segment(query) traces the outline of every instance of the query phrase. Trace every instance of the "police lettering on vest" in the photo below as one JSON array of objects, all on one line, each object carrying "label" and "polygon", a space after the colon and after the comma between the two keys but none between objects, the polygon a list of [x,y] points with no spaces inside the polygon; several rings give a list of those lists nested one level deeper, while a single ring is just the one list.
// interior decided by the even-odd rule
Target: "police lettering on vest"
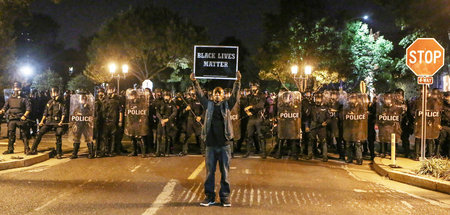
[{"label": "police lettering on vest", "polygon": [[229,116],[231,117],[231,120],[238,120],[238,115],[237,114],[233,114]]}]

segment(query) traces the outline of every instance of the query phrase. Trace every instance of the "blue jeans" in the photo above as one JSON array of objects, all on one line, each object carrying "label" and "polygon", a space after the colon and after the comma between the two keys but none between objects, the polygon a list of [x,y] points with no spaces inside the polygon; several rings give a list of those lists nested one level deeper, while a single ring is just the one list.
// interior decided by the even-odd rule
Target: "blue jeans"
[{"label": "blue jeans", "polygon": [[205,155],[206,171],[206,180],[204,184],[205,191],[205,195],[210,198],[215,198],[215,174],[217,163],[219,163],[219,167],[221,174],[221,183],[220,181],[221,187],[219,193],[220,199],[225,199],[229,198],[230,192],[230,188],[228,176],[230,164],[231,152],[231,148],[229,144],[225,146],[207,146]]}]

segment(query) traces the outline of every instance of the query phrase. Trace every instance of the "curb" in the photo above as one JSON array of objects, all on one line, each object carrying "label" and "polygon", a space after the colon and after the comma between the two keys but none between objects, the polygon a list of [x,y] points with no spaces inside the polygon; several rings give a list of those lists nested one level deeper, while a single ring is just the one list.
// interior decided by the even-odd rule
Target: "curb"
[{"label": "curb", "polygon": [[388,166],[381,164],[381,159],[377,157],[374,160],[372,167],[379,175],[387,177],[392,180],[408,184],[419,187],[444,193],[450,194],[450,183],[433,180],[429,178],[409,174],[393,170]]},{"label": "curb", "polygon": [[3,170],[17,168],[30,166],[47,160],[50,158],[51,151],[47,151],[43,153],[32,157],[19,160],[14,160],[3,162],[0,163],[0,170]]}]

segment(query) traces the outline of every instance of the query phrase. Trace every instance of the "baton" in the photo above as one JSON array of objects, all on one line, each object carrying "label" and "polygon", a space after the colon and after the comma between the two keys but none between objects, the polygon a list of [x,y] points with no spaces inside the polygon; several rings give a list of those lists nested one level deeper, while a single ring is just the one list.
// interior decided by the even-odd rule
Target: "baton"
[{"label": "baton", "polygon": [[[186,100],[185,102],[185,100],[182,96],[180,97],[186,105],[190,106],[187,102]],[[198,116],[194,113],[192,109],[190,109],[190,111],[197,119]],[[200,122],[198,122],[195,118],[195,122],[199,123],[203,128],[203,124]]]}]

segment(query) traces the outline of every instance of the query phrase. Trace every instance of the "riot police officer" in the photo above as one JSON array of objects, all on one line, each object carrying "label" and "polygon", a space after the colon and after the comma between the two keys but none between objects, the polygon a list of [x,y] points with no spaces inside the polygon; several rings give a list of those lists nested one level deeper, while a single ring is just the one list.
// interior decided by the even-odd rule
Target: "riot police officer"
[{"label": "riot police officer", "polygon": [[15,82],[13,86],[13,94],[6,102],[3,107],[0,111],[0,116],[6,112],[7,112],[8,122],[8,138],[9,136],[8,145],[8,150],[2,153],[5,154],[14,154],[14,145],[16,138],[16,128],[19,128],[22,135],[23,140],[24,144],[24,152],[25,154],[29,153],[29,144],[30,134],[27,119],[31,111],[31,107],[30,103],[28,99],[22,96],[21,82]]},{"label": "riot police officer", "polygon": [[328,159],[327,136],[327,132],[326,128],[331,119],[329,114],[328,109],[323,100],[322,93],[316,93],[314,96],[314,103],[311,108],[312,116],[311,120],[310,139],[311,145],[321,146],[322,154],[322,161],[326,162]]},{"label": "riot police officer", "polygon": [[310,141],[309,140],[310,136],[311,122],[312,119],[311,114],[312,101],[311,100],[311,92],[305,92],[303,98],[302,97],[301,109],[301,113],[302,133],[301,148],[301,152],[304,153],[306,152],[306,159],[308,160],[312,159],[313,155],[313,147]]},{"label": "riot police officer", "polygon": [[46,105],[43,116],[39,124],[40,128],[41,127],[33,144],[30,154],[37,154],[37,148],[41,141],[43,135],[51,130],[55,130],[56,142],[56,148],[57,158],[61,159],[63,154],[62,151],[62,136],[64,132],[63,124],[64,120],[67,115],[66,111],[67,111],[66,107],[65,102],[61,96],[58,87],[51,87],[51,98]]},{"label": "riot police officer", "polygon": [[188,152],[188,138],[194,134],[196,139],[196,143],[200,146],[202,155],[204,152],[205,148],[200,136],[201,135],[202,121],[204,113],[204,109],[196,97],[194,90],[191,90],[188,97],[184,100],[187,104],[182,111],[187,115],[186,119],[183,123],[183,127],[185,127],[185,135],[183,143],[182,155],[186,155]]},{"label": "riot police officer", "polygon": [[262,150],[262,158],[266,158],[267,154],[266,153],[266,148],[264,136],[261,131],[261,128],[263,123],[265,99],[264,95],[259,91],[259,85],[254,82],[251,86],[251,94],[247,98],[247,106],[243,109],[249,118],[247,125],[247,152],[243,157],[245,158],[249,156],[251,152],[251,146],[254,145],[256,149],[257,143],[254,142],[254,136],[255,134]]},{"label": "riot police officer", "polygon": [[362,93],[352,93],[344,104],[343,109],[343,124],[344,128],[343,137],[346,142],[346,157],[347,155],[346,163],[352,163],[354,158],[354,152],[356,156],[357,165],[362,165],[363,161],[362,154],[362,142],[367,141],[368,133],[368,98],[366,94]]},{"label": "riot police officer", "polygon": [[109,156],[113,156],[115,151],[117,134],[119,127],[122,127],[123,122],[122,107],[114,85],[110,84],[107,87],[107,94],[101,107],[102,118],[104,121],[102,128],[102,133],[101,150],[97,157]]},{"label": "riot police officer", "polygon": [[80,147],[81,137],[83,136],[88,148],[88,158],[90,159],[94,158],[94,146],[92,140],[93,135],[94,119],[94,100],[93,96],[82,90],[77,90],[76,94],[72,94],[70,98],[70,110],[69,117],[70,131],[69,133],[73,140],[73,147],[74,147],[72,155],[70,158],[74,159],[78,158],[78,152]]},{"label": "riot police officer", "polygon": [[159,103],[159,104],[156,108],[156,115],[158,120],[157,135],[157,142],[156,157],[164,156],[170,153],[170,147],[173,142],[173,138],[176,134],[174,129],[175,125],[175,119],[177,115],[177,110],[176,106],[171,99],[171,96],[169,92],[165,92],[163,96],[163,101]]},{"label": "riot police officer", "polygon": [[439,146],[437,152],[441,154],[441,149],[447,149],[447,157],[450,157],[450,92],[446,92],[444,95],[444,99],[441,120],[441,127],[439,141]]},{"label": "riot police officer", "polygon": [[95,98],[94,119],[94,133],[93,137],[96,141],[95,142],[95,154],[100,156],[101,152],[102,132],[104,121],[102,111],[102,104],[104,103],[105,95],[105,89],[101,87],[102,88],[98,88],[97,95],[96,100]]},{"label": "riot police officer", "polygon": [[147,157],[146,152],[147,152],[143,137],[150,134],[150,124],[148,115],[149,113],[149,103],[150,96],[145,94],[144,90],[140,89],[129,89],[126,91],[125,126],[124,133],[130,137],[132,142],[133,150],[129,156],[137,156],[138,152],[138,145],[139,145],[142,157]]}]

